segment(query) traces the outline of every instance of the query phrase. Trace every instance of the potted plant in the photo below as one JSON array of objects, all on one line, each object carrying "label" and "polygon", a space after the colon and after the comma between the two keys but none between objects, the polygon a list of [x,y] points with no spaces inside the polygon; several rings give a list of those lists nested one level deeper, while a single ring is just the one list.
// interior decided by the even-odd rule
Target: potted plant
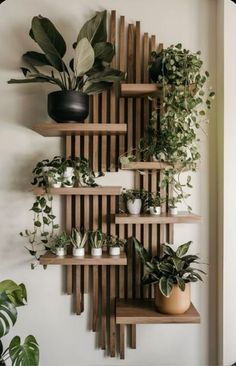
[{"label": "potted plant", "polygon": [[27,301],[27,293],[24,283],[18,284],[8,279],[0,282],[0,355],[0,366],[13,365],[30,365],[39,366],[39,346],[34,336],[29,334],[21,344],[21,338],[18,336],[13,337],[8,347],[4,350],[2,339],[10,330],[10,328],[14,326],[17,320],[18,314],[17,308],[26,305]]},{"label": "potted plant", "polygon": [[66,254],[66,249],[69,244],[70,244],[71,240],[68,234],[64,232],[61,232],[63,233],[57,235],[53,238],[52,239],[52,243],[51,249],[53,253],[60,257],[64,257]]},{"label": "potted plant", "polygon": [[[23,55],[23,59],[28,66],[21,69],[26,79],[12,79],[7,83],[26,83],[45,82],[59,87],[60,91],[51,92],[48,96],[48,113],[51,118],[58,122],[63,122],[82,121],[88,116],[89,110],[89,95],[99,93],[110,88],[113,84],[125,79],[125,74],[119,70],[111,68],[110,65],[115,53],[114,47],[111,43],[107,41],[106,18],[106,11],[101,11],[83,25],[78,35],[76,43],[74,45],[74,57],[68,66],[64,61],[64,57],[66,52],[66,43],[62,36],[50,20],[41,16],[36,16],[32,19],[32,23],[30,31],[30,37],[36,42],[43,52],[43,53],[32,51],[27,52]],[[49,70],[45,74],[45,66]]]},{"label": "potted plant", "polygon": [[95,231],[90,233],[89,238],[89,240],[91,248],[91,252],[92,256],[102,256],[102,249],[106,244],[106,235],[99,229]]},{"label": "potted plant", "polygon": [[158,311],[167,314],[181,314],[187,311],[190,306],[191,302],[190,284],[199,280],[202,281],[201,273],[205,274],[206,273],[194,266],[199,263],[199,257],[196,255],[189,255],[187,253],[192,242],[188,242],[179,246],[176,251],[172,249],[170,245],[165,244],[161,245],[161,253],[153,258],[140,243],[137,239],[134,239],[135,248],[137,252],[144,264],[146,272],[143,279],[143,284],[155,284],[155,304]]},{"label": "potted plant", "polygon": [[107,245],[109,249],[109,255],[112,256],[119,256],[120,254],[120,248],[124,246],[126,244],[126,240],[124,239],[120,239],[116,236],[108,235],[107,238]]},{"label": "potted plant", "polygon": [[85,254],[85,246],[88,240],[88,231],[87,231],[83,229],[74,228],[72,229],[71,242],[73,246],[73,256],[78,257],[83,257]]},{"label": "potted plant", "polygon": [[127,208],[128,212],[132,215],[136,215],[140,214],[142,206],[142,201],[145,196],[145,192],[144,190],[130,189],[124,189],[122,193],[122,196],[126,203]]},{"label": "potted plant", "polygon": [[172,215],[176,215],[178,214],[178,210],[177,205],[179,203],[181,203],[181,201],[180,197],[176,196],[178,197],[172,197],[168,199],[169,214],[170,213]]},{"label": "potted plant", "polygon": [[148,192],[146,195],[144,203],[145,209],[145,210],[150,212],[151,215],[160,215],[161,213],[161,204],[165,202],[164,198],[161,197],[159,192]]}]

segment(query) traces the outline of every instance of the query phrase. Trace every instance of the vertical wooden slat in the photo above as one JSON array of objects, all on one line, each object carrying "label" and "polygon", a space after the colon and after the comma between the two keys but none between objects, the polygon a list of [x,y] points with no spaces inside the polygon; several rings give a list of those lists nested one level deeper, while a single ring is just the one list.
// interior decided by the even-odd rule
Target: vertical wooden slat
[{"label": "vertical wooden slat", "polygon": [[[96,135],[94,136],[93,137],[93,146],[92,144],[93,152],[93,170],[97,172],[98,170],[98,161],[99,157],[98,150],[99,152],[98,145],[98,136]],[[93,98],[93,123],[97,123],[100,122],[99,119],[99,95],[94,95]]]},{"label": "vertical wooden slat", "polygon": [[[66,196],[66,232],[70,234],[72,226],[72,196]],[[73,291],[72,286],[72,266],[66,266],[66,286],[67,294],[71,295]],[[72,148],[72,140],[70,136],[66,136],[66,158],[68,158],[71,156]]]},{"label": "vertical wooden slat", "polygon": [[81,266],[75,266],[75,306],[76,314],[79,315],[81,314]]},{"label": "vertical wooden slat", "polygon": [[[89,216],[89,196],[84,196],[84,211],[83,216],[84,214],[83,222],[84,220],[84,226],[87,231],[90,227]],[[89,266],[84,266],[84,292],[87,293],[88,293],[89,289]],[[86,249],[89,250],[89,248]]]},{"label": "vertical wooden slat", "polygon": [[106,266],[102,266],[102,287],[101,306],[101,347],[102,349],[106,349],[106,328],[107,304],[107,270]]},{"label": "vertical wooden slat", "polygon": [[120,335],[119,343],[120,345],[120,359],[125,359],[125,325],[121,324],[120,325],[119,329]]},{"label": "vertical wooden slat", "polygon": [[94,265],[92,269],[93,271],[93,291],[92,295],[93,299],[93,314],[92,329],[95,333],[97,326],[98,306],[98,266]]},{"label": "vertical wooden slat", "polygon": [[[119,30],[119,69],[124,72],[125,72],[125,17],[121,15],[120,19]],[[125,123],[125,98],[119,98],[119,123]],[[119,140],[119,155],[123,154],[125,150],[125,137],[120,135]]]},{"label": "vertical wooden slat", "polygon": [[[143,225],[143,244],[145,248],[145,249],[149,250],[149,229],[148,225]],[[147,170],[144,171],[143,182],[143,189],[147,191],[149,190],[149,171]],[[144,286],[143,290],[143,294],[144,298],[148,297],[148,293],[149,289],[148,286]]]},{"label": "vertical wooden slat", "polygon": [[[102,172],[105,172],[107,169],[107,136],[102,136],[101,143],[102,141],[101,152],[101,168]],[[101,113],[102,119],[102,123],[107,123],[107,104],[108,92],[106,91],[105,90],[102,94],[102,109]]]},{"label": "vertical wooden slat", "polygon": [[[117,123],[116,106],[116,95],[115,88],[113,87],[110,92],[110,122],[113,123]],[[110,171],[115,171],[117,163],[116,162],[116,137],[111,135],[110,140],[110,147],[111,145],[110,152]],[[116,13],[115,11],[111,11],[110,26],[110,41],[115,47],[116,37]],[[114,57],[111,64],[112,67],[116,67],[116,58]]]},{"label": "vertical wooden slat", "polygon": [[[127,82],[131,84],[134,80],[134,28],[133,24],[129,24],[128,27],[128,34],[127,55]],[[132,150],[133,146],[133,98],[128,98],[128,122],[127,120],[128,126],[128,149]]]},{"label": "vertical wooden slat", "polygon": [[[116,287],[116,275],[115,266],[110,266],[110,355],[111,357],[115,357],[116,345],[116,333],[115,314],[115,307]],[[110,201],[110,214],[112,217],[115,213],[116,205],[116,198],[115,196],[111,196]],[[110,225],[110,232],[111,236],[116,234],[115,225],[116,224],[112,223]]]},{"label": "vertical wooden slat", "polygon": [[[140,84],[141,80],[141,64],[142,60],[141,55],[141,49],[140,28],[140,21],[136,22],[135,37],[135,82]],[[140,140],[141,134],[141,98],[136,98],[135,101],[135,119],[134,123],[135,129],[135,134],[136,148]]]}]

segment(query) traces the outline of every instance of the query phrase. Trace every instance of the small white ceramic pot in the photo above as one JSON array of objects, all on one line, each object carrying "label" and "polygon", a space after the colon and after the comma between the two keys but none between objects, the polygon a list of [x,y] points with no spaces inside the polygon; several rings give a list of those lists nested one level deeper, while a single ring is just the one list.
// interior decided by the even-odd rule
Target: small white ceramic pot
[{"label": "small white ceramic pot", "polygon": [[73,248],[73,256],[78,257],[84,257],[85,253],[85,249],[84,247],[82,248]]},{"label": "small white ceramic pot", "polygon": [[169,207],[169,211],[171,215],[177,215],[178,213],[178,211],[176,207]]},{"label": "small white ceramic pot", "polygon": [[64,180],[63,185],[66,187],[73,187],[74,183],[73,181],[74,173],[74,168],[70,167],[67,167],[64,172],[63,175]]},{"label": "small white ceramic pot", "polygon": [[109,247],[109,252],[110,256],[119,256],[120,254],[120,247]]},{"label": "small white ceramic pot", "polygon": [[142,205],[142,200],[140,199],[135,199],[134,201],[130,200],[127,201],[127,208],[128,212],[132,215],[136,215],[140,214]]},{"label": "small white ceramic pot", "polygon": [[49,181],[50,187],[55,188],[60,188],[62,186],[62,182],[58,180],[61,178],[60,174],[56,173],[53,176],[49,177]]},{"label": "small white ceramic pot", "polygon": [[55,250],[55,254],[60,257],[64,257],[66,254],[66,249],[64,248],[56,248]]},{"label": "small white ceramic pot", "polygon": [[51,185],[52,188],[60,188],[62,185],[62,183],[60,182],[52,182]]},{"label": "small white ceramic pot", "polygon": [[161,207],[159,206],[151,206],[153,207],[149,207],[149,211],[151,215],[160,215],[161,213]]},{"label": "small white ceramic pot", "polygon": [[91,255],[94,256],[102,256],[102,248],[91,248]]}]

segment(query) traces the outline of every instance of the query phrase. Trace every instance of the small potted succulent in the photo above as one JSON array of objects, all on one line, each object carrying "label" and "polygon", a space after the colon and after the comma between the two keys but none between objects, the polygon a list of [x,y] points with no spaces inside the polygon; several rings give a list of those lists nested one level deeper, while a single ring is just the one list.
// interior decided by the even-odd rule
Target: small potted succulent
[{"label": "small potted succulent", "polygon": [[116,236],[108,235],[107,238],[107,245],[109,249],[109,252],[110,256],[119,256],[120,254],[120,248],[125,246],[124,245],[126,244],[126,240],[124,239],[120,239]]},{"label": "small potted succulent", "polygon": [[71,240],[69,235],[67,233],[63,232],[60,234],[55,236],[52,240],[52,244],[51,249],[56,255],[60,257],[64,257],[66,254],[66,249],[68,245],[69,245]]},{"label": "small potted succulent", "polygon": [[126,203],[127,209],[130,215],[136,215],[140,214],[142,207],[142,201],[144,198],[146,193],[144,190],[130,189],[124,189],[122,193],[122,196]]},{"label": "small potted succulent", "polygon": [[98,257],[102,256],[102,249],[106,244],[106,235],[99,229],[95,231],[90,233],[89,237],[89,241],[91,248],[91,255],[94,256]]},{"label": "small potted succulent", "polygon": [[69,65],[66,65],[64,58],[66,51],[66,43],[62,36],[50,20],[40,15],[33,18],[29,36],[36,42],[43,52],[43,53],[32,51],[27,52],[23,55],[23,59],[27,66],[21,68],[25,79],[13,79],[9,80],[8,84],[19,83],[49,83],[57,86],[61,90],[52,92],[48,96],[48,113],[51,118],[58,122],[81,122],[88,116],[89,110],[89,96],[111,88],[113,84],[125,79],[125,74],[119,70],[110,67],[111,62],[115,54],[115,50],[113,45],[107,40],[106,10],[98,13],[84,24],[81,29],[74,45],[74,56]]},{"label": "small potted succulent", "polygon": [[153,258],[140,243],[137,239],[134,239],[135,248],[145,266],[146,271],[143,280],[143,284],[155,284],[155,303],[157,311],[167,314],[175,315],[182,314],[188,310],[191,304],[191,295],[190,286],[191,282],[203,281],[200,274],[206,274],[202,270],[195,267],[195,265],[199,263],[199,257],[196,255],[189,255],[187,253],[192,242],[188,242],[179,246],[175,252],[168,243],[161,245],[161,253]]},{"label": "small potted succulent", "polygon": [[178,214],[178,210],[177,205],[179,203],[181,203],[181,199],[177,196],[178,197],[173,197],[168,199],[168,203],[169,213],[172,215],[176,215]]},{"label": "small potted succulent", "polygon": [[83,257],[85,254],[85,246],[88,241],[88,231],[87,231],[83,229],[74,228],[72,229],[71,242],[73,246],[73,256],[78,257]]},{"label": "small potted succulent", "polygon": [[161,204],[165,202],[164,198],[161,198],[159,192],[148,192],[146,195],[145,201],[144,202],[145,210],[150,212],[151,215],[160,215],[161,213]]}]

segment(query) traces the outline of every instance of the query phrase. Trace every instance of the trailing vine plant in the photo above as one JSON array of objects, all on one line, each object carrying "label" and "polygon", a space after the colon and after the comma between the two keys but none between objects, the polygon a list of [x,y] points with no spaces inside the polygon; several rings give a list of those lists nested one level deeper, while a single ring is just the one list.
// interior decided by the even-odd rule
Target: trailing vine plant
[{"label": "trailing vine plant", "polygon": [[[158,88],[160,91],[160,103],[158,108],[153,111],[149,124],[146,129],[145,135],[140,141],[138,145],[137,150],[141,157],[146,161],[154,160],[168,163],[160,183],[162,189],[171,186],[173,190],[174,199],[178,202],[185,202],[190,195],[185,192],[185,187],[192,188],[190,173],[183,180],[182,175],[183,171],[195,172],[200,158],[199,145],[199,130],[205,131],[204,126],[208,121],[206,114],[206,110],[211,108],[211,102],[215,94],[212,90],[206,91],[205,85],[209,76],[208,71],[203,72],[202,69],[203,62],[200,57],[200,51],[195,53],[183,48],[181,43],[175,46],[171,46],[158,52],[152,52],[149,67],[149,71],[151,79],[158,84]],[[120,158],[125,165],[136,158],[132,152]],[[192,211],[189,205],[188,210]]]}]

